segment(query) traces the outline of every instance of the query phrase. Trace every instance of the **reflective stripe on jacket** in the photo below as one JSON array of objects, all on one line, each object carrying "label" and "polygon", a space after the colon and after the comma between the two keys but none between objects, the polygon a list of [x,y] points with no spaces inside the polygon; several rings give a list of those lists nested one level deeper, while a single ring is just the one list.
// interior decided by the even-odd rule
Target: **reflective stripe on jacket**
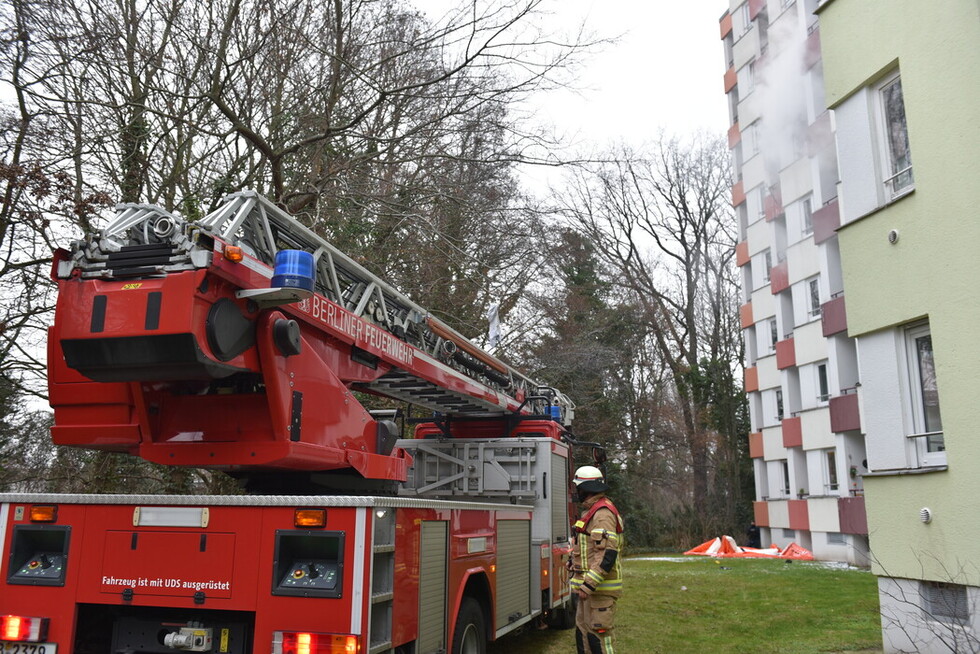
[{"label": "reflective stripe on jacket", "polygon": [[[585,510],[581,519],[575,523],[576,545],[572,551],[573,577],[570,582],[573,591],[582,590],[588,594],[597,593],[619,597],[622,591],[621,559],[618,554],[624,546],[623,529],[623,522],[615,506],[601,494],[589,498],[582,506]],[[603,563],[607,560],[607,553],[615,552],[615,560],[608,571],[603,568]]]}]

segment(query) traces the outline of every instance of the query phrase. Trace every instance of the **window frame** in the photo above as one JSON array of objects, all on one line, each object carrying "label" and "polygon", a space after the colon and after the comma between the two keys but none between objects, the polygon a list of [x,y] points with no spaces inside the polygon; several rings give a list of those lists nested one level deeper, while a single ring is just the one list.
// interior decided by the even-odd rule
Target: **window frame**
[{"label": "window frame", "polygon": [[809,195],[801,201],[801,233],[804,238],[813,234],[813,223],[812,218],[813,214],[812,203],[812,195]]},{"label": "window frame", "polygon": [[[915,189],[915,184],[909,139],[907,116],[904,101],[904,92],[900,91],[901,95],[901,110],[904,121],[904,137],[908,164],[900,170],[895,170],[896,163],[893,159],[892,129],[888,116],[886,93],[897,84],[900,90],[902,85],[900,71],[896,70],[874,85],[875,110],[877,127],[877,142],[879,166],[881,170],[879,175],[880,183],[885,202],[890,202],[906,195]],[[909,182],[896,188],[896,180],[907,173]]]},{"label": "window frame", "polygon": [[[808,315],[810,319],[820,318],[822,314],[820,287],[820,281],[819,276],[815,276],[806,280],[806,303]],[[814,296],[814,289],[816,293]]]},{"label": "window frame", "polygon": [[738,22],[741,29],[737,35],[736,40],[740,39],[752,29],[752,22],[750,16],[750,10],[748,1],[746,1],[735,10],[739,16],[739,20]]},{"label": "window frame", "polygon": [[901,358],[903,369],[902,383],[906,392],[905,411],[907,438],[913,439],[919,464],[924,467],[942,466],[947,464],[941,417],[941,403],[939,399],[938,380],[936,380],[936,402],[940,429],[928,432],[922,376],[921,362],[919,357],[918,344],[923,337],[928,336],[930,340],[930,351],[933,352],[932,373],[935,378],[934,348],[931,347],[931,329],[928,320],[907,325],[903,328],[901,341],[903,349]]},{"label": "window frame", "polygon": [[816,365],[815,369],[817,394],[816,399],[819,406],[825,405],[829,403],[830,396],[829,389],[829,378],[828,363],[825,361]]},{"label": "window frame", "polygon": [[839,478],[837,469],[836,450],[832,449],[826,451],[824,459],[825,463],[825,473],[826,485],[828,492],[840,491],[840,487]]}]

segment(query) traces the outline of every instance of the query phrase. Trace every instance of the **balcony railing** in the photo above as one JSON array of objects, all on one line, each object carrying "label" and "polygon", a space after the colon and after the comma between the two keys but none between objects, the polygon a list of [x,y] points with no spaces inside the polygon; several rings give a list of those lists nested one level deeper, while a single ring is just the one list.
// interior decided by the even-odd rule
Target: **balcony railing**
[{"label": "balcony railing", "polygon": [[868,528],[864,497],[862,496],[842,498],[838,501],[838,510],[841,533],[852,534],[868,534]]},{"label": "balcony railing", "polygon": [[779,371],[796,365],[796,359],[795,340],[791,338],[780,341],[775,344],[776,354],[776,364]]},{"label": "balcony railing", "polygon": [[847,330],[847,325],[846,312],[844,298],[842,293],[822,305],[821,309],[822,329],[822,336],[827,337]]},{"label": "balcony railing", "polygon": [[838,227],[840,227],[840,221],[839,204],[837,198],[835,198],[813,213],[812,218],[813,224],[814,242],[818,244],[830,239],[834,236]]},{"label": "balcony railing", "polygon": [[802,430],[802,421],[800,417],[791,417],[782,420],[782,436],[783,446],[787,448],[794,447],[799,447],[803,445]]},{"label": "balcony railing", "polygon": [[858,430],[861,426],[858,397],[855,389],[844,389],[842,395],[831,398],[829,403],[831,429],[835,434],[853,430]]},{"label": "balcony railing", "polygon": [[770,289],[772,294],[776,294],[790,287],[789,278],[788,262],[784,261],[772,267],[770,271]]}]

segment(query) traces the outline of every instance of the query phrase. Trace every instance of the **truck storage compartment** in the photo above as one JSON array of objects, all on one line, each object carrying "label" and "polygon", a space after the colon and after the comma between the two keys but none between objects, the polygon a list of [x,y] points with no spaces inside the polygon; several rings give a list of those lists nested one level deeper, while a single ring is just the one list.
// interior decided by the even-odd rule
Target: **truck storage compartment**
[{"label": "truck storage compartment", "polygon": [[77,611],[77,627],[73,650],[74,654],[172,654],[176,651],[230,654],[249,654],[252,650],[252,634],[254,630],[254,614],[247,612],[222,611],[203,609],[177,609],[173,608],[117,606],[94,604],[79,604]]}]

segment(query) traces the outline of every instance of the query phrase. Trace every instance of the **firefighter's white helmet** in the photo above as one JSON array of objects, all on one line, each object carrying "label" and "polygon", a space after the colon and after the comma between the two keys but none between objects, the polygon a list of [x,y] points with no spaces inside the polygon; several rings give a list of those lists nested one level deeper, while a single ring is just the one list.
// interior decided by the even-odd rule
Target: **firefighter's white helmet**
[{"label": "firefighter's white helmet", "polygon": [[595,466],[582,466],[575,471],[573,482],[578,490],[583,493],[593,494],[608,491],[608,485],[605,483],[603,473]]}]

